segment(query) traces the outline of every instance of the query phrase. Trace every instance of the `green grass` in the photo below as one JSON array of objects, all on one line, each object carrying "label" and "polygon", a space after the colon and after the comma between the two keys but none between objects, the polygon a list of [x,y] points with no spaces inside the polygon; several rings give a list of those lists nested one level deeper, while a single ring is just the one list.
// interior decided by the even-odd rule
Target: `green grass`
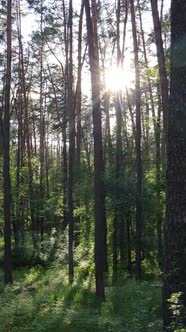
[{"label": "green grass", "polygon": [[133,280],[126,276],[120,277],[120,282],[114,287],[106,287],[106,302],[101,304],[96,300],[93,283],[93,280],[87,279],[83,282],[75,282],[73,286],[69,286],[66,271],[59,266],[54,266],[46,271],[42,267],[33,268],[29,270],[24,269],[18,270],[14,273],[15,285],[4,288],[1,284],[0,303],[0,332],[40,332],[44,331],[49,332],[123,332],[156,332],[160,331],[161,323],[161,314],[160,310],[161,298],[161,291],[159,282],[145,281],[141,282]]}]

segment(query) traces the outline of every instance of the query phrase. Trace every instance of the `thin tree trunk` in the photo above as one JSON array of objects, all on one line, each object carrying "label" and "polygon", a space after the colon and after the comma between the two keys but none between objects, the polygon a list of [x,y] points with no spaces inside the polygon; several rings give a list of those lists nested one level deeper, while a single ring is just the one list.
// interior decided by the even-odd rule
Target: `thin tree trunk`
[{"label": "thin tree trunk", "polygon": [[157,90],[158,96],[158,111],[156,124],[155,129],[155,134],[156,154],[156,184],[157,188],[156,192],[157,200],[157,233],[158,253],[158,259],[159,267],[162,268],[162,231],[163,217],[163,213],[161,203],[161,176],[162,178],[161,169],[161,152],[160,148],[161,140],[161,103],[160,98],[161,100],[160,92],[160,88],[158,84],[158,92]]},{"label": "thin tree trunk", "polygon": [[134,5],[134,0],[130,0],[131,8],[132,30],[133,35],[134,51],[135,75],[135,83],[136,105],[136,169],[137,177],[136,182],[137,180],[136,187],[136,274],[137,278],[141,278],[141,257],[142,225],[142,173],[141,150],[141,115],[140,104],[141,100],[140,91],[140,79],[139,68],[138,49],[135,14]]},{"label": "thin tree trunk", "polygon": [[68,99],[68,88],[67,84],[68,80],[68,64],[69,66],[68,58],[69,48],[69,44],[67,38],[67,22],[66,15],[65,4],[64,0],[62,2],[63,7],[64,27],[64,31],[65,51],[65,55],[66,59],[64,75],[65,89],[64,102],[64,106],[62,124],[62,129],[63,149],[62,153],[63,157],[63,162],[62,160],[63,168],[63,223],[62,228],[64,229],[67,227],[68,223],[68,166],[67,145],[67,119]]},{"label": "thin tree trunk", "polygon": [[74,210],[74,197],[73,199],[74,191],[74,174],[75,152],[75,113],[73,99],[73,90],[72,92],[73,84],[73,67],[72,50],[73,42],[72,19],[72,0],[69,0],[69,23],[68,21],[69,28],[69,54],[68,77],[68,99],[69,121],[69,177],[68,200],[68,204],[69,212],[68,210],[69,222],[69,283],[73,283],[74,273],[74,262],[73,255],[74,235],[74,218],[73,214]]},{"label": "thin tree trunk", "polygon": [[43,48],[44,44],[43,27],[43,8],[42,3],[41,1],[40,16],[40,32],[41,36],[40,55],[40,98],[39,102],[40,108],[40,123],[39,127],[40,145],[39,157],[40,161],[40,165],[39,186],[39,216],[40,226],[39,224],[40,230],[40,238],[41,242],[43,241],[44,231],[44,216],[43,212],[44,200],[44,150],[45,130],[45,119],[43,107]]},{"label": "thin tree trunk", "polygon": [[128,209],[126,218],[127,220],[127,269],[129,273],[131,273],[132,267],[132,259],[131,250],[132,252],[131,243],[131,233],[130,229],[131,221],[131,211],[129,207]]},{"label": "thin tree trunk", "polygon": [[26,89],[25,72],[23,54],[23,50],[22,39],[20,31],[19,31],[18,36],[19,40],[20,58],[21,69],[20,67],[21,74],[21,91],[23,94],[23,105],[25,113],[25,132],[27,149],[28,167],[29,186],[30,206],[31,225],[32,231],[32,237],[34,249],[38,248],[37,247],[36,230],[35,209],[35,205],[34,201],[35,201],[34,195],[33,180],[33,173],[31,160],[32,158],[32,154],[30,132],[29,119],[28,102],[28,98]]},{"label": "thin tree trunk", "polygon": [[[105,255],[105,222],[104,224],[106,218],[105,213],[105,205],[104,174],[103,156],[102,143],[102,122],[101,118],[100,97],[100,84],[99,61],[98,52],[97,31],[97,27],[95,13],[95,9],[93,12],[93,18],[91,18],[90,11],[90,5],[89,0],[85,0],[86,19],[87,25],[87,29],[89,49],[89,56],[91,76],[92,94],[93,125],[94,143],[94,172],[95,206],[95,267],[96,289],[96,293],[97,297],[103,300],[105,296],[104,287],[104,283]],[[94,0],[91,2],[96,10],[96,1]]]},{"label": "thin tree trunk", "polygon": [[[141,37],[142,37],[143,51],[145,63],[146,70],[150,69],[149,68],[147,53],[146,48],[145,37],[143,28],[142,17],[141,11],[140,4],[139,0],[138,1],[138,7],[140,23]],[[152,91],[152,87],[149,75],[147,75],[148,86],[150,98],[151,105],[152,111],[152,115],[154,119],[155,116],[155,109],[153,95]]]},{"label": "thin tree trunk", "polygon": [[105,137],[105,146],[104,150],[105,152],[105,156],[104,161],[105,159],[105,164],[106,164],[108,160],[108,164],[109,168],[112,167],[112,146],[111,137],[110,120],[110,94],[107,90],[107,93],[106,91],[103,97],[104,99],[104,109],[106,116],[106,120]]},{"label": "thin tree trunk", "polygon": [[166,70],[165,58],[163,44],[161,29],[161,24],[158,11],[158,7],[157,0],[151,0],[151,4],[154,27],[155,39],[157,49],[157,53],[159,70],[160,79],[161,93],[162,99],[163,117],[164,137],[164,144],[166,144],[167,127],[167,123],[168,103],[168,84]]},{"label": "thin tree trunk", "polygon": [[[77,145],[76,154],[76,183],[81,177],[81,139],[82,141],[81,132],[81,100],[82,94],[81,90],[82,72],[82,34],[83,20],[84,0],[82,0],[80,13],[79,24],[78,45],[78,76],[77,80],[76,99],[76,115],[77,119],[76,132],[76,141]],[[79,244],[80,226],[80,216],[75,217],[75,244],[77,245]],[[80,207],[80,201],[78,198],[76,202],[77,207]]]},{"label": "thin tree trunk", "polygon": [[[157,204],[158,208],[157,217],[157,226],[158,248],[158,259],[159,265],[161,268],[162,254],[162,239],[161,241],[162,235],[161,227],[162,221],[161,198],[161,187],[160,189],[161,181],[161,165],[160,144],[160,136],[161,126],[160,122],[161,102],[160,91],[158,91],[158,100],[159,100],[157,120],[156,119],[155,109],[151,83],[150,78],[151,77],[147,76],[148,84],[152,113],[154,129],[155,140],[156,150],[156,171],[157,193]],[[138,0],[138,6],[140,22],[141,29],[141,33],[143,45],[144,56],[146,69],[148,70],[149,66],[147,57],[145,39],[142,22],[142,18],[140,5]]]},{"label": "thin tree trunk", "polygon": [[11,71],[12,49],[12,17],[11,19],[12,11],[12,0],[7,0],[7,52],[6,56],[7,56],[6,68],[5,91],[4,118],[3,125],[3,143],[4,163],[3,167],[4,183],[4,240],[4,278],[5,284],[12,283],[12,268],[11,245],[11,191],[10,168],[10,101],[11,79]]},{"label": "thin tree trunk", "polygon": [[[113,280],[114,282],[117,278],[117,267],[118,263],[119,243],[119,232],[121,231],[120,227],[122,222],[122,208],[118,202],[120,202],[120,195],[119,186],[121,174],[122,162],[122,149],[121,126],[122,122],[121,111],[122,111],[121,106],[121,91],[117,91],[115,104],[116,114],[116,169],[115,167],[116,175],[116,183],[117,181],[115,196],[115,206],[114,210],[113,229]],[[117,14],[117,67],[119,68],[121,64],[120,63],[121,59],[120,38],[120,9],[121,5],[120,0],[118,0],[117,5],[116,16]]]}]

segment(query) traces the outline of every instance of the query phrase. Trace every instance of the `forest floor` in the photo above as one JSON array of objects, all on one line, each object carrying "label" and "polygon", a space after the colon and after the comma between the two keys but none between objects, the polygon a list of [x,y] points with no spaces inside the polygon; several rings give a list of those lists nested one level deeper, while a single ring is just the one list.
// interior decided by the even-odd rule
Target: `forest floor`
[{"label": "forest floor", "polygon": [[[161,283],[157,280],[137,281],[124,274],[120,274],[119,281],[113,288],[109,279],[106,280],[106,302],[100,303],[96,300],[94,287],[93,276],[86,276],[81,273],[72,286],[68,286],[67,269],[59,264],[56,264],[47,269],[40,266],[31,269],[25,268],[20,268],[14,271],[14,282],[13,286],[4,287],[2,282],[3,278],[2,270],[0,273],[0,332],[44,332],[113,332],[156,332],[161,331]],[[80,270],[77,266],[76,276]]]}]

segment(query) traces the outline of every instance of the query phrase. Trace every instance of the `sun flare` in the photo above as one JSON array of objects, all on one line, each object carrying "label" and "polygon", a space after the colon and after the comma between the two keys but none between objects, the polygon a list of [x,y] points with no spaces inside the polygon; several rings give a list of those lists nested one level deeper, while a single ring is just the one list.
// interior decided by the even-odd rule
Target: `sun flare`
[{"label": "sun flare", "polygon": [[129,70],[124,70],[120,68],[116,67],[111,67],[106,73],[105,81],[106,89],[107,90],[114,92],[123,91],[132,84],[133,80],[133,73]]}]

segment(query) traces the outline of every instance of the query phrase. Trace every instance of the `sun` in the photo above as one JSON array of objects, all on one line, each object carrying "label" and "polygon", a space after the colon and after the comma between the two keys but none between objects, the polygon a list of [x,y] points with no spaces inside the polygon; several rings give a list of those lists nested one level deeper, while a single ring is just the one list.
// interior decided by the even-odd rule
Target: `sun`
[{"label": "sun", "polygon": [[129,70],[124,70],[115,66],[110,68],[106,71],[105,80],[105,86],[106,90],[113,92],[123,91],[132,84],[133,80],[133,73],[128,69]]}]

